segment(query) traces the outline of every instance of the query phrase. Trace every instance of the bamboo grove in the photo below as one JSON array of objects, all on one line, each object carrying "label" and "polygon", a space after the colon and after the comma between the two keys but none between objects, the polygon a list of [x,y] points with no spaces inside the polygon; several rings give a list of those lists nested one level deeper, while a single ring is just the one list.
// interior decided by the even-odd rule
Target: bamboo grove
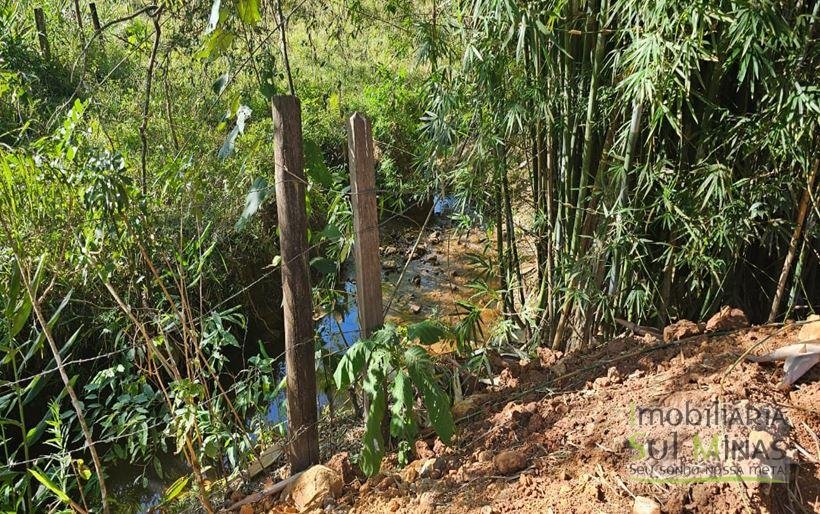
[{"label": "bamboo grove", "polygon": [[[420,54],[432,67],[424,129],[428,135],[427,164],[446,163],[440,181],[458,190],[498,226],[498,266],[507,314],[535,340],[561,347],[566,340],[583,341],[609,329],[615,316],[653,320],[660,325],[679,316],[695,319],[727,302],[742,306],[758,318],[787,316],[817,296],[816,174],[820,93],[817,83],[818,50],[815,37],[818,5],[804,2],[577,0],[514,2],[510,0],[477,0],[435,5],[418,29]],[[522,278],[521,238],[535,242],[537,282]],[[510,206],[525,198],[530,205],[529,215],[514,214]]]}]

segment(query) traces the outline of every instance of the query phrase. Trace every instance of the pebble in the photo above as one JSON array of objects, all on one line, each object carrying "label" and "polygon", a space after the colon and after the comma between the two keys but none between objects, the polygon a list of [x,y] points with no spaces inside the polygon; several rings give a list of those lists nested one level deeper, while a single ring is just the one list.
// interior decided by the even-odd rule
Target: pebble
[{"label": "pebble", "polygon": [[489,450],[484,450],[480,452],[479,451],[477,458],[478,462],[488,462],[493,460],[493,452]]},{"label": "pebble", "polygon": [[632,512],[634,514],[661,514],[661,510],[660,505],[651,498],[640,496],[636,496],[634,500]]},{"label": "pebble", "polygon": [[498,453],[493,460],[497,472],[504,475],[508,475],[524,469],[527,465],[527,459],[525,454],[519,450],[509,450]]}]

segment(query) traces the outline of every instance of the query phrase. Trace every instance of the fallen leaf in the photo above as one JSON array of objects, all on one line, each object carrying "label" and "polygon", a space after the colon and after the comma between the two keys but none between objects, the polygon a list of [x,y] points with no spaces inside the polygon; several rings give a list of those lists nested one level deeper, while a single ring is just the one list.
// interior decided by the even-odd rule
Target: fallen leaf
[{"label": "fallen leaf", "polygon": [[820,361],[820,339],[816,339],[809,341],[805,341],[795,344],[784,346],[768,354],[761,356],[748,356],[747,359],[753,362],[770,362],[784,360],[784,376],[781,383],[781,387],[787,387],[793,384],[810,369]]}]

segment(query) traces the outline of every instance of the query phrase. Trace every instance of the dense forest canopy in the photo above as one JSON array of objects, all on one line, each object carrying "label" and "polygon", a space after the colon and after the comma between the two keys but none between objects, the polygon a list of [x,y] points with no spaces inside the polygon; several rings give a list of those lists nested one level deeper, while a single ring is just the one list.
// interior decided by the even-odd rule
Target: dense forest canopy
[{"label": "dense forest canopy", "polygon": [[[338,312],[347,292],[340,286],[354,241],[347,160],[346,118],[358,110],[372,121],[380,218],[400,220],[444,197],[454,204],[453,229],[486,231],[483,277],[474,288],[496,301],[465,305],[465,320],[453,330],[462,350],[476,344],[513,346],[525,354],[540,346],[581,351],[617,331],[616,317],[659,328],[678,318],[701,319],[726,303],[742,307],[754,322],[803,317],[820,306],[817,182],[820,106],[817,2],[765,0],[573,0],[521,1],[218,0],[207,2],[9,1],[0,7],[0,415],[4,466],[0,472],[1,510],[38,512],[55,505],[83,512],[103,504],[129,511],[104,485],[105,470],[124,461],[163,477],[162,452],[179,453],[195,475],[191,483],[206,510],[211,509],[202,477],[213,469],[223,476],[252,457],[258,446],[282,436],[283,427],[266,419],[267,405],[280,394],[282,336],[279,244],[274,188],[272,96],[294,94],[301,100],[313,299],[317,314]],[[332,373],[340,358],[318,348],[323,390],[334,390]],[[483,330],[470,330],[488,307],[503,313]]]}]

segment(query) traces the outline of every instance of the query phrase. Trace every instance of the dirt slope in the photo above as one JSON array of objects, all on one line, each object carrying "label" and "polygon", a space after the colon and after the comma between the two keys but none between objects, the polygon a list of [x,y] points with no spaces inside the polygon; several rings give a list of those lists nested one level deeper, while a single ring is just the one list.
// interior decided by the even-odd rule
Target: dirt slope
[{"label": "dirt slope", "polygon": [[[542,349],[540,362],[501,364],[499,385],[475,393],[455,408],[469,413],[459,423],[459,438],[450,448],[431,438],[416,445],[418,460],[403,470],[395,466],[395,458],[386,458],[382,474],[363,482],[349,473],[340,498],[324,502],[324,512],[410,512],[495,513],[510,512],[631,512],[637,495],[652,499],[663,512],[820,512],[820,414],[820,366],[807,373],[790,392],[776,389],[783,372],[780,365],[737,361],[748,348],[757,355],[795,341],[798,327],[756,327],[721,336],[695,336],[667,345],[651,339],[629,336],[616,339],[589,354],[563,356]],[[792,463],[787,484],[735,483],[647,483],[633,479],[629,466],[635,455],[627,439],[635,433],[634,406],[682,407],[687,403],[706,406],[716,400],[731,405],[771,405],[781,408],[788,425],[780,436]],[[296,512],[291,500],[271,497],[242,512]],[[336,456],[333,466],[338,469],[343,456]]]}]

